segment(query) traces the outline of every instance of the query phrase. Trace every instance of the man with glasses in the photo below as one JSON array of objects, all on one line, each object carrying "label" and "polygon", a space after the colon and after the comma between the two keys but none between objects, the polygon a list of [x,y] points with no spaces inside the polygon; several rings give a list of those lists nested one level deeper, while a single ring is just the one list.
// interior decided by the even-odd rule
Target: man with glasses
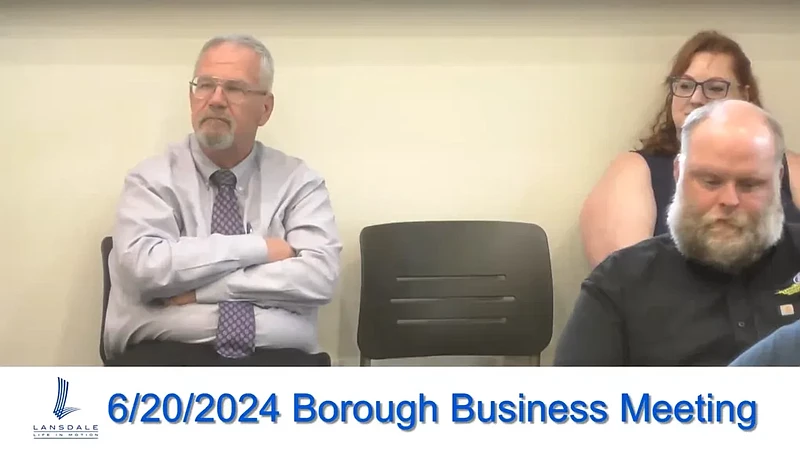
[{"label": "man with glasses", "polygon": [[[669,232],[616,251],[597,266],[583,283],[577,303],[559,341],[555,358],[555,365],[660,366],[702,365],[727,365],[750,346],[800,316],[800,226],[785,223],[780,194],[785,148],[782,127],[760,107],[742,100],[718,100],[702,106],[690,113],[681,130],[681,149],[673,165],[677,188],[667,213]],[[688,84],[678,88],[694,89]]]},{"label": "man with glasses", "polygon": [[126,176],[118,207],[109,266],[112,286],[106,317],[105,346],[110,365],[174,365],[181,366],[248,365],[329,365],[326,354],[319,352],[316,326],[318,309],[330,301],[339,276],[341,246],[325,180],[302,161],[256,141],[257,130],[267,123],[273,110],[273,59],[265,46],[253,37],[236,35],[211,38],[201,49],[188,89],[194,132],[159,155],[142,162]]}]

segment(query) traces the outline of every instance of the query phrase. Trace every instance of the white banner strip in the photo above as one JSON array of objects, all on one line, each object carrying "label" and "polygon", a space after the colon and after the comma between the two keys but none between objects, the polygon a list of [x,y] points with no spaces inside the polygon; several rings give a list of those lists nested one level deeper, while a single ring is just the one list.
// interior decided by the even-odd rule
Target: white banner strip
[{"label": "white banner strip", "polygon": [[660,369],[620,368],[582,369],[512,367],[226,368],[148,368],[0,367],[0,446],[5,447],[128,447],[132,444],[155,444],[159,447],[216,447],[220,444],[291,448],[326,447],[339,443],[348,448],[423,448],[457,444],[461,447],[493,447],[499,444],[556,444],[560,447],[592,447],[607,438],[614,447],[672,448],[681,443],[736,448],[768,447],[796,440],[799,368],[682,368]]}]

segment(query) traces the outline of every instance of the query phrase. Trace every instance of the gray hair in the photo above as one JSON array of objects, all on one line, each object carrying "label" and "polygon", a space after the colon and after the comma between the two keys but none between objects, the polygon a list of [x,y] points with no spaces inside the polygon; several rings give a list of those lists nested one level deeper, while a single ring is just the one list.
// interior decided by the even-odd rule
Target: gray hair
[{"label": "gray hair", "polygon": [[[741,101],[728,99],[714,101],[700,107],[691,112],[686,119],[680,133],[680,152],[678,156],[682,166],[683,161],[690,150],[689,140],[695,128],[709,118],[716,111],[724,107],[728,101]],[[784,134],[781,124],[770,113],[754,104],[751,103],[754,108],[757,108],[762,115],[766,124],[772,135],[774,144],[776,164],[781,166],[786,150]]]},{"label": "gray hair", "polygon": [[247,47],[256,52],[260,57],[260,84],[269,92],[271,92],[274,78],[274,62],[271,54],[264,44],[253,36],[240,34],[216,36],[206,42],[199,53],[195,65],[196,70],[200,60],[204,53],[212,48],[225,43],[231,43]]}]

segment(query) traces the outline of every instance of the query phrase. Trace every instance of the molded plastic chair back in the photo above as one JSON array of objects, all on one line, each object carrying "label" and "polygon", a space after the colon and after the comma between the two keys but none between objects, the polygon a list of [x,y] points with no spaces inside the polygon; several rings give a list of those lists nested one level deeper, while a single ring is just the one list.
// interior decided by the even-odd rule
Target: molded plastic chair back
[{"label": "molded plastic chair back", "polygon": [[357,339],[364,366],[372,359],[384,359],[448,355],[529,356],[538,364],[540,354],[551,342],[553,326],[553,286],[549,248],[545,231],[535,224],[487,221],[434,221],[378,224],[364,228],[361,233],[362,285]]}]

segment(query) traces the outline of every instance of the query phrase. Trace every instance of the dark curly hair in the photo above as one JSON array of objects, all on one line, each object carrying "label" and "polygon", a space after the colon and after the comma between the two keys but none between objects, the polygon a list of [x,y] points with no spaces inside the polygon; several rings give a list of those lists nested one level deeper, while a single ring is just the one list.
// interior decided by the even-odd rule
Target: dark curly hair
[{"label": "dark curly hair", "polygon": [[690,65],[695,54],[705,52],[730,55],[734,62],[733,70],[738,82],[742,86],[748,86],[749,101],[762,108],[759,88],[752,71],[751,62],[737,42],[730,38],[716,31],[701,31],[688,40],[680,49],[675,56],[672,68],[664,83],[667,93],[664,106],[656,117],[650,131],[651,135],[641,140],[643,153],[673,156],[679,153],[679,141],[671,110],[672,94],[669,87],[672,77],[682,76]]}]

